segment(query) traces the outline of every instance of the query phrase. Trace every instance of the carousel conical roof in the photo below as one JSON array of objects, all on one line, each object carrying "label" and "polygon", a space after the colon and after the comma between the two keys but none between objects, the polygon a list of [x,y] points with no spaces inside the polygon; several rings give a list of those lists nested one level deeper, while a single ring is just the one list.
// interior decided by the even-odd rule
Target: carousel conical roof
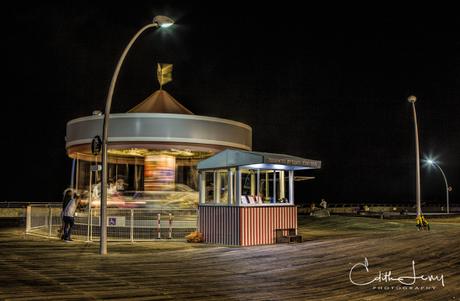
[{"label": "carousel conical roof", "polygon": [[155,92],[148,97],[143,101],[127,112],[130,113],[163,113],[182,114],[186,114],[193,115],[193,113],[181,104],[173,97],[169,93],[164,90],[160,89]]}]

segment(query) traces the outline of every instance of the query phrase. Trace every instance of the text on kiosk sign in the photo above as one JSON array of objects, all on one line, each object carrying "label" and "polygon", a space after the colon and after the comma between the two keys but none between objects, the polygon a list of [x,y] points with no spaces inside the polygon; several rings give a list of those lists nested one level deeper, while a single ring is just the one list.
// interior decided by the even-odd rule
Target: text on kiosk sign
[{"label": "text on kiosk sign", "polygon": [[281,158],[283,159],[273,158],[265,158],[264,160],[266,163],[277,164],[295,166],[304,166],[316,168],[320,168],[321,163],[320,161],[310,160],[303,160],[287,159]]}]

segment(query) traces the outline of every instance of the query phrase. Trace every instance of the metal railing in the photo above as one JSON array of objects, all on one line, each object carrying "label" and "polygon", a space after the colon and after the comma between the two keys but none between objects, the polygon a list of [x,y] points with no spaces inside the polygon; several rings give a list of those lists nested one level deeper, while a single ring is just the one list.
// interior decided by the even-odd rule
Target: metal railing
[{"label": "metal railing", "polygon": [[[166,209],[134,208],[130,209],[122,208],[107,208],[107,232],[109,241],[149,241],[161,239],[167,239],[180,240],[184,239],[187,234],[197,229],[197,215],[198,213],[196,209]],[[50,237],[59,238],[59,231],[62,226],[61,207],[46,205],[28,205],[26,212],[26,233]],[[99,241],[100,229],[100,211],[94,208],[91,210],[76,212],[75,217],[75,224],[72,229],[72,238],[75,239],[89,241]]]},{"label": "metal railing", "polygon": [[0,208],[24,208],[28,206],[29,205],[36,205],[51,204],[57,206],[62,205],[62,202],[33,202],[13,201],[0,201]]}]

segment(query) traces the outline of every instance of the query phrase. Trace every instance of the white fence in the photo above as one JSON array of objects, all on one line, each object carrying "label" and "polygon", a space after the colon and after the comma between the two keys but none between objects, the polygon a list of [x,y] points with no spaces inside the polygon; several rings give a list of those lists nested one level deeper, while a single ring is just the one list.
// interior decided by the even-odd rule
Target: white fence
[{"label": "white fence", "polygon": [[[107,233],[109,241],[148,241],[162,239],[168,239],[183,240],[188,233],[196,230],[197,226],[197,209],[160,209],[138,208],[133,209],[117,208],[107,208]],[[31,205],[27,207],[26,222],[26,233],[39,235],[49,237],[57,237],[62,224],[61,213],[61,208],[47,205]],[[81,212],[77,212],[75,216],[75,224],[72,229],[72,238],[75,239],[89,241],[98,241],[100,233],[100,209],[94,209]]]}]

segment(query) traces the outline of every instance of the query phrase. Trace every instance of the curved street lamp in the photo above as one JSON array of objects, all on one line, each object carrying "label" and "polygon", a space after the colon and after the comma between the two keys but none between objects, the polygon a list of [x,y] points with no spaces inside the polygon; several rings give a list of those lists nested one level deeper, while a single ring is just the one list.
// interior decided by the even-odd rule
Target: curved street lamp
[{"label": "curved street lamp", "polygon": [[415,136],[416,158],[416,200],[417,214],[417,218],[421,216],[422,213],[421,208],[421,202],[420,175],[420,163],[419,146],[418,129],[417,122],[417,118],[415,106],[416,98],[416,97],[412,95],[410,96],[409,96],[407,100],[412,104],[414,123],[415,132]]},{"label": "curved street lamp", "polygon": [[445,174],[437,162],[431,159],[426,160],[426,161],[428,164],[436,166],[440,171],[444,179],[446,188],[446,194],[447,210],[447,214],[451,213],[450,212],[449,207],[449,188],[447,180]]},{"label": "curved street lamp", "polygon": [[124,50],[116,66],[110,85],[106,101],[105,112],[103,122],[102,154],[102,171],[101,190],[100,223],[101,227],[100,234],[100,254],[103,255],[107,254],[107,213],[106,209],[107,205],[107,166],[108,168],[107,159],[108,131],[109,121],[109,117],[115,85],[122,65],[129,50],[140,35],[149,28],[168,27],[174,24],[174,22],[171,18],[164,16],[156,16],[150,24],[146,25],[137,32],[130,41]]}]

